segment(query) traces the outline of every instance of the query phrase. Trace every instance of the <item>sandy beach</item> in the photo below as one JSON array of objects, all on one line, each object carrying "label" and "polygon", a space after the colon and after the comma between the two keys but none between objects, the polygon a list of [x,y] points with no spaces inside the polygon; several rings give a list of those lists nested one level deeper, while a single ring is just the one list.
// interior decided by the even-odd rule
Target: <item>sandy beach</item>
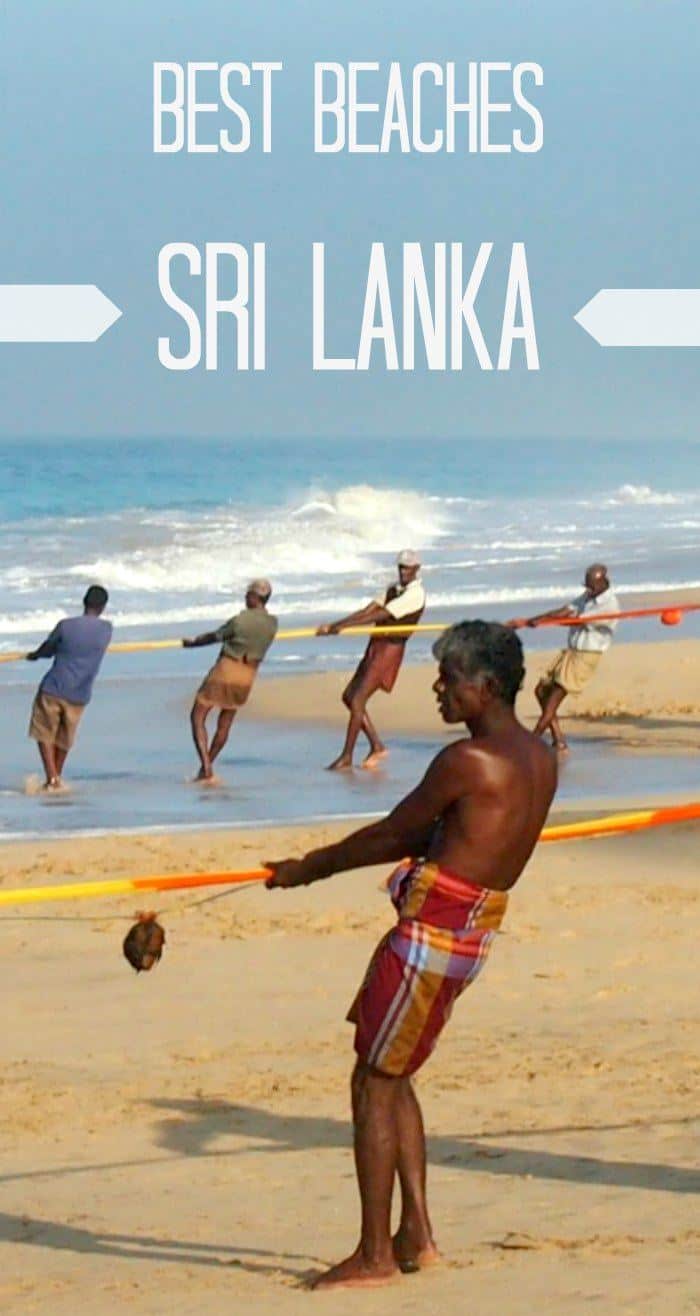
[{"label": "sandy beach", "polygon": [[[605,656],[588,688],[578,697],[565,700],[561,716],[570,738],[605,739],[626,750],[652,749],[654,753],[699,749],[700,683],[700,640],[679,638],[671,645],[661,642],[616,644]],[[349,673],[328,673],[261,680],[255,693],[255,715],[263,718],[328,722],[343,726],[345,715],[339,697]],[[392,696],[377,695],[374,702],[379,723],[390,732],[445,735],[431,688],[435,675],[434,664],[404,665]],[[539,711],[533,693],[539,678],[551,663],[557,650],[528,651],[526,634],[526,681],[518,703],[519,714],[527,724],[535,721]]]},{"label": "sandy beach", "polygon": [[[9,1008],[2,1034],[0,1232],[7,1244],[0,1291],[3,1312],[72,1313],[83,1303],[100,1313],[227,1313],[241,1309],[295,1316],[308,1302],[333,1313],[463,1312],[468,1297],[484,1313],[659,1313],[682,1316],[697,1312],[699,1170],[697,1157],[698,1013],[689,979],[696,950],[698,826],[686,825],[633,836],[539,847],[515,892],[489,965],[458,1005],[439,1047],[417,1080],[428,1128],[432,1206],[445,1266],[382,1291],[306,1295],[306,1280],[355,1245],[357,1217],[347,1093],[352,1034],[343,1017],[374,944],[392,918],[379,867],[340,877],[302,892],[183,893],[155,899],[168,935],[164,960],[152,974],[136,976],[121,956],[121,941],[140,902],[127,898],[3,911],[2,991]],[[4,887],[91,877],[248,867],[328,841],[348,828],[334,825],[7,843],[0,848],[0,876]],[[579,701],[575,732],[687,751],[697,747],[697,642],[674,646],[620,646],[609,655],[589,695]],[[325,707],[337,721],[338,676],[259,683],[255,716],[302,717]],[[426,670],[408,668],[380,716],[392,733],[436,727]],[[527,718],[541,655],[536,656],[522,703]]]},{"label": "sandy beach", "polygon": [[[467,1289],[484,1313],[660,1312],[695,1312],[699,1257],[697,1133],[697,998],[688,987],[697,927],[697,827],[686,826],[638,836],[540,847],[512,898],[507,920],[483,976],[460,1001],[441,1045],[418,1079],[430,1138],[430,1187],[444,1270],[403,1279],[385,1292],[306,1295],[305,1277],[342,1255],[356,1239],[357,1219],[347,1095],[352,1030],[342,1019],[372,946],[391,918],[379,868],[345,876],[302,892],[270,894],[256,887],[202,902],[202,893],[161,898],[168,945],[157,971],[136,977],[121,956],[120,943],[134,910],[133,900],[55,906],[4,915],[2,991],[12,1002],[2,1034],[2,1236],[7,1242],[0,1293],[4,1312],[72,1313],[82,1302],[101,1313],[272,1311],[297,1314],[307,1302],[331,1312],[463,1311]],[[3,882],[33,883],[53,877],[246,865],[327,840],[341,829],[328,827],[274,833],[67,841],[2,849]]]}]

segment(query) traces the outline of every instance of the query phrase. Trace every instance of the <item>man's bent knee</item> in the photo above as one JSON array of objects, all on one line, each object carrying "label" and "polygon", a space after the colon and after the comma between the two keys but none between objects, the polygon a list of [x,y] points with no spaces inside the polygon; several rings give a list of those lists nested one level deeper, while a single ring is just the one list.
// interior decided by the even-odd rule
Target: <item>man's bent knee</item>
[{"label": "man's bent knee", "polygon": [[363,690],[361,693],[354,693],[349,703],[348,707],[352,715],[360,718],[364,717],[367,700],[369,696],[367,692]]},{"label": "man's bent knee", "polygon": [[351,1088],[353,1120],[356,1125],[362,1124],[370,1108],[379,1105],[392,1105],[404,1082],[403,1078],[383,1073],[361,1061],[357,1061],[351,1079]]}]

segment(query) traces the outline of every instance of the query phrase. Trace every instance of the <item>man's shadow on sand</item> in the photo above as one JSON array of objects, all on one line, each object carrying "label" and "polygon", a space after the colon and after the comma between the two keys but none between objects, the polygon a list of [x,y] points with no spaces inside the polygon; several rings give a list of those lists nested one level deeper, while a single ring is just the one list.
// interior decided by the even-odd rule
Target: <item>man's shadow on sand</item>
[{"label": "man's shadow on sand", "polygon": [[[197,1157],[230,1153],[212,1150],[211,1144],[222,1137],[236,1135],[246,1139],[245,1151],[284,1152],[351,1147],[351,1125],[338,1120],[307,1115],[292,1115],[221,1101],[193,1099],[156,1099],[150,1103],[157,1109],[173,1112],[174,1117],[162,1119],[156,1126],[156,1145],[180,1155]],[[619,1161],[546,1150],[513,1147],[493,1141],[491,1137],[480,1139],[448,1134],[428,1137],[428,1163],[509,1177],[524,1176],[541,1179],[682,1193],[700,1193],[700,1171],[652,1162]],[[556,1129],[534,1130],[506,1130],[501,1136],[540,1137],[579,1131],[575,1127],[563,1126]],[[589,1126],[590,1131],[639,1128],[638,1122]],[[692,1117],[677,1123],[692,1123]]]},{"label": "man's shadow on sand", "polygon": [[[426,1140],[429,1164],[506,1177],[520,1177],[686,1194],[700,1194],[700,1170],[650,1161],[614,1160],[537,1148],[518,1148],[497,1139],[549,1138],[574,1133],[648,1129],[651,1140],[656,1126],[680,1127],[695,1124],[697,1115],[668,1120],[659,1119],[555,1126],[544,1128],[510,1128],[474,1137],[457,1134],[434,1135]],[[160,1098],[149,1102],[156,1110],[170,1112],[155,1124],[155,1146],[171,1154],[172,1159],[193,1158],[229,1159],[253,1151],[273,1154],[341,1148],[351,1150],[352,1136],[350,1122],[312,1115],[286,1114],[216,1099]],[[158,1157],[17,1171],[0,1175],[0,1183],[78,1176],[135,1166],[166,1165],[170,1157]],[[214,1144],[231,1135],[241,1140],[241,1145],[229,1147]]]},{"label": "man's shadow on sand", "polygon": [[[237,1269],[265,1276],[288,1276],[300,1285],[307,1285],[328,1263],[310,1254],[287,1253],[271,1250],[241,1246],[231,1242],[219,1244],[158,1237],[147,1234],[130,1234],[82,1228],[44,1219],[0,1212],[0,1241],[80,1254],[100,1255],[113,1258],[203,1266],[222,1269]],[[304,1262],[304,1265],[287,1265],[288,1261]]]},{"label": "man's shadow on sand", "polygon": [[[275,1154],[351,1147],[351,1130],[347,1122],[307,1115],[289,1115],[223,1101],[192,1099],[157,1099],[151,1105],[168,1115],[156,1123],[156,1145],[171,1155],[117,1163],[67,1166],[2,1176],[5,1181],[99,1173],[120,1168],[166,1166],[171,1158],[227,1158],[256,1150]],[[521,1176],[594,1185],[679,1193],[700,1193],[700,1171],[653,1162],[618,1161],[539,1149],[515,1148],[496,1140],[506,1138],[551,1137],[577,1132],[648,1128],[651,1134],[657,1123],[684,1126],[694,1122],[693,1116],[680,1120],[561,1126],[545,1129],[505,1129],[498,1134],[469,1138],[458,1135],[438,1135],[427,1140],[430,1164],[509,1177]],[[304,1286],[325,1262],[316,1256],[239,1246],[234,1241],[221,1244],[85,1229],[58,1222],[0,1213],[0,1240],[68,1252],[221,1268],[237,1267],[253,1274],[285,1276]],[[243,1140],[243,1146],[229,1148],[213,1145],[221,1139],[233,1135]]]}]

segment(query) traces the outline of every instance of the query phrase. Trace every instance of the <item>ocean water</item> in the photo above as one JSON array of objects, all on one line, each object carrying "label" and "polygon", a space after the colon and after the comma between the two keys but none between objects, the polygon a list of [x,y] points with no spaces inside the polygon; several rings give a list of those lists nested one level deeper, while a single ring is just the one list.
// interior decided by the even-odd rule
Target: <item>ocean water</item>
[{"label": "ocean water", "polygon": [[[391,753],[381,771],[339,774],[323,771],[339,749],[338,731],[330,726],[263,722],[256,719],[254,699],[237,721],[217,767],[223,786],[203,789],[189,781],[196,766],[189,734],[188,710],[196,680],[194,672],[153,681],[106,676],[81,723],[78,742],[69,762],[70,795],[51,797],[24,793],[24,779],[40,771],[36,746],[25,737],[32,687],[18,684],[4,691],[2,751],[0,755],[0,839],[106,830],[201,828],[292,822],[310,818],[366,817],[389,809],[417,783],[432,756],[454,735],[437,726],[433,735],[390,738]],[[697,787],[697,765],[692,755],[625,755],[609,744],[579,743],[562,767],[557,802],[561,807],[598,807],[607,797],[641,806],[682,793],[690,797]],[[382,707],[374,709],[381,726]]]},{"label": "ocean water", "polygon": [[[408,546],[422,551],[430,614],[436,621],[470,615],[503,616],[570,595],[579,585],[583,568],[593,558],[609,562],[616,585],[627,592],[700,585],[700,445],[667,442],[602,444],[361,441],[347,442],[53,441],[0,444],[0,651],[34,644],[63,614],[77,610],[84,587],[94,579],[111,591],[110,613],[121,639],[157,638],[200,630],[236,611],[247,578],[264,573],[274,581],[274,609],[286,625],[309,625],[355,608],[391,577],[396,550]],[[302,643],[276,646],[271,663],[310,666],[347,661],[347,645],[318,647]]]},{"label": "ocean water", "polygon": [[[596,558],[608,562],[619,589],[630,592],[700,585],[700,445],[658,444],[315,442],[51,442],[0,444],[0,651],[34,646],[61,615],[77,611],[86,585],[95,580],[107,586],[117,639],[162,638],[206,630],[238,609],[246,580],[265,573],[274,583],[273,606],[285,626],[310,625],[356,608],[392,577],[398,548],[420,549],[429,599],[426,620],[449,621],[465,616],[507,617],[577,593],[584,565]],[[0,750],[0,836],[123,827],[202,825],[371,813],[388,807],[415,782],[442,738],[400,738],[382,773],[338,777],[321,770],[338,749],[336,733],[327,727],[274,726],[256,721],[254,698],[237,724],[221,764],[226,788],[208,792],[184,784],[194,765],[187,715],[193,692],[214,652],[176,650],[107,656],[71,762],[72,795],[51,801],[23,793],[23,777],[39,769],[35,745],[26,739],[26,723],[39,669],[22,662],[0,664],[4,730]],[[579,802],[620,793],[644,801],[694,787],[691,758],[634,756],[624,760],[607,745],[579,746],[563,774],[559,799]],[[278,644],[272,650],[263,675],[352,665],[364,642],[349,636]],[[624,624],[616,639],[675,639],[679,632],[652,621]],[[409,662],[428,658],[430,638],[416,635],[408,649]],[[527,646],[552,644],[552,632],[527,632]],[[700,614],[692,614],[680,634],[700,634]]]}]

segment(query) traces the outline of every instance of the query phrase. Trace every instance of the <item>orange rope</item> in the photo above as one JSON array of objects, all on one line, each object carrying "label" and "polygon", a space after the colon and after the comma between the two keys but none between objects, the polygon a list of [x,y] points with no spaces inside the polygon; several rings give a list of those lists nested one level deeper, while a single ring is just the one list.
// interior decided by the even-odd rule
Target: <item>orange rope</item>
[{"label": "orange rope", "polygon": [[588,623],[593,625],[604,622],[655,616],[663,617],[667,614],[684,613],[700,610],[700,604],[668,604],[663,607],[624,610],[616,613],[600,614],[587,614],[577,617],[543,619],[535,624],[539,626],[548,625],[564,625],[575,626]]},{"label": "orange rope", "polygon": [[657,826],[690,821],[700,819],[700,801],[683,805],[669,806],[654,810],[637,811],[567,824],[553,825],[543,830],[539,841],[548,842],[633,832]]},{"label": "orange rope", "polygon": [[[626,610],[610,614],[589,615],[590,625],[602,622],[657,616],[663,619],[673,617],[674,623],[681,620],[683,614],[700,610],[700,604],[677,604],[670,602],[661,607]],[[450,623],[423,623],[414,625],[350,627],[336,633],[343,636],[354,636],[409,635],[419,632],[443,632]],[[183,647],[181,639],[165,639],[154,641],[118,642],[109,646],[108,652],[115,653],[171,649]],[[278,631],[277,640],[316,638],[315,627]],[[537,627],[554,625],[575,626],[587,623],[580,617],[564,618],[546,618],[536,623]],[[0,663],[19,661],[27,657],[26,652],[12,651],[0,654]]]},{"label": "orange rope", "polygon": [[[250,882],[263,881],[272,874],[268,869],[260,868],[251,870],[197,874],[163,875],[61,884],[41,887],[9,889],[0,893],[0,906],[35,903],[43,901],[64,900],[95,896],[105,896],[147,891],[170,891],[212,886],[231,886]],[[603,818],[551,826],[544,829],[540,837],[540,841],[551,842],[633,832],[657,826],[700,819],[700,801],[689,804],[613,815]]]}]

